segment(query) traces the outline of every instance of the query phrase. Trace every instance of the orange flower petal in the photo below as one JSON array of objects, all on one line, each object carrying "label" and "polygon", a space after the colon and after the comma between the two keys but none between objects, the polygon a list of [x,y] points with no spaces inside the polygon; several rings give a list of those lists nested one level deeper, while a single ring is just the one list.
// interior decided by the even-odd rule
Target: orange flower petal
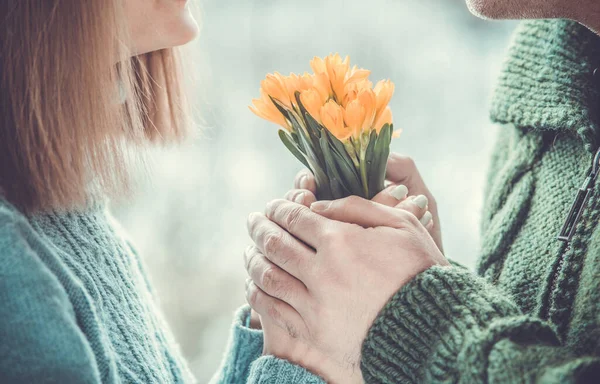
[{"label": "orange flower petal", "polygon": [[388,106],[382,112],[374,123],[373,126],[377,133],[378,133],[378,135],[382,128],[385,124],[392,124],[392,113],[390,107]]},{"label": "orange flower petal", "polygon": [[321,109],[321,119],[322,123],[334,136],[340,140],[346,140],[352,133],[344,124],[343,111],[341,107],[333,100],[329,100]]},{"label": "orange flower petal", "polygon": [[317,121],[321,124],[321,115],[320,117],[321,107],[325,104],[319,93],[315,88],[311,88],[311,89],[303,91],[300,95],[300,99],[303,105],[311,116]]},{"label": "orange flower petal", "polygon": [[377,110],[375,119],[377,119],[383,111],[387,106],[393,95],[395,87],[393,83],[389,80],[382,80],[377,83],[374,89],[376,96],[377,101],[376,106],[376,110]]}]

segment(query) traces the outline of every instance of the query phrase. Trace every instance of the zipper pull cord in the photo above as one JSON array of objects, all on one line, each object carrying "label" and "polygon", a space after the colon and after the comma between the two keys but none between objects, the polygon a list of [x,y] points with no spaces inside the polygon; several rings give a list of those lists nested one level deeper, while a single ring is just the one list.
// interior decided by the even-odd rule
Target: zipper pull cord
[{"label": "zipper pull cord", "polygon": [[571,242],[578,223],[585,208],[594,186],[594,183],[597,178],[600,171],[600,147],[596,153],[593,160],[592,167],[582,186],[578,189],[577,194],[561,230],[557,238],[560,241],[567,243]]}]

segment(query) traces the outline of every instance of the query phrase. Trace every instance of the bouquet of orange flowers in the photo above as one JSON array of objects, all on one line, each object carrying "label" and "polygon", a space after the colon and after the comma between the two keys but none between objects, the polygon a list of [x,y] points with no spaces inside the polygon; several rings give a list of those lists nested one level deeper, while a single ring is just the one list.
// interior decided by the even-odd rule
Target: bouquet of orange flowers
[{"label": "bouquet of orange flowers", "polygon": [[389,80],[382,80],[374,86],[368,78],[370,71],[350,66],[348,56],[343,60],[336,54],[323,58],[315,57],[310,63],[313,74],[281,76],[278,72],[268,75],[261,83],[260,98],[252,100],[251,111],[260,117],[280,125],[279,137],[290,152],[314,173],[317,186],[317,197],[322,200],[335,199],[356,195],[371,199],[384,188],[385,173],[391,138],[399,133],[393,131],[392,114],[388,105],[394,90],[394,84]]}]

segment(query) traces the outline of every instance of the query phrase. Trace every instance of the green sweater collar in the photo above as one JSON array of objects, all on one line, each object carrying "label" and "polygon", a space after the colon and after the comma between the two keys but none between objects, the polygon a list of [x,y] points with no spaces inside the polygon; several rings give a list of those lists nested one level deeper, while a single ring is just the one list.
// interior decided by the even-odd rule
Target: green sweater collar
[{"label": "green sweater collar", "polygon": [[582,139],[590,150],[595,149],[600,143],[600,74],[593,76],[594,70],[600,66],[600,37],[576,22],[560,20],[539,20],[523,22],[517,29],[499,80],[492,102],[491,117],[494,122],[503,124],[510,123],[522,127],[542,130],[569,131],[576,132]]}]

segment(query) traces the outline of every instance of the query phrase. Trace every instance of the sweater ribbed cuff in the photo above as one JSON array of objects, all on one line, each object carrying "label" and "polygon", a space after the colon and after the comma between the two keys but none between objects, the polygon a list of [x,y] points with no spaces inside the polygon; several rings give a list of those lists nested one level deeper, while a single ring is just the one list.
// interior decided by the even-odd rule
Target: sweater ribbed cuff
[{"label": "sweater ribbed cuff", "polygon": [[236,312],[230,334],[228,345],[226,349],[221,367],[210,383],[229,384],[245,383],[249,373],[251,363],[261,356],[263,348],[263,331],[254,329],[247,327],[250,315],[250,307],[245,305]]},{"label": "sweater ribbed cuff", "polygon": [[468,270],[456,267],[443,267],[435,266],[417,276],[394,295],[378,316],[368,334],[362,349],[362,372],[367,383],[404,383],[421,382],[427,377],[435,376],[444,377],[451,381],[452,372],[456,370],[458,356],[469,343],[479,346],[486,344],[476,342],[486,328],[498,318],[519,316],[519,311],[515,304],[505,295]]},{"label": "sweater ribbed cuff", "polygon": [[325,384],[325,381],[318,376],[313,374],[304,368],[273,356],[263,356],[252,363],[250,374],[248,380],[248,384]]}]

